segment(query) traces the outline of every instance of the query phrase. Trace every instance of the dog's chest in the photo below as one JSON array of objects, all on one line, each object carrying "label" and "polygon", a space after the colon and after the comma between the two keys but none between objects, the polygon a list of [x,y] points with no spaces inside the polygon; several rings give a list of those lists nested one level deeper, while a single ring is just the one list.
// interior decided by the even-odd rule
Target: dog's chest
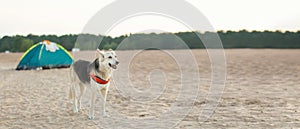
[{"label": "dog's chest", "polygon": [[104,89],[109,87],[110,82],[109,82],[106,84],[100,84],[95,81],[96,80],[91,79],[90,82],[92,90],[93,89],[99,90]]}]

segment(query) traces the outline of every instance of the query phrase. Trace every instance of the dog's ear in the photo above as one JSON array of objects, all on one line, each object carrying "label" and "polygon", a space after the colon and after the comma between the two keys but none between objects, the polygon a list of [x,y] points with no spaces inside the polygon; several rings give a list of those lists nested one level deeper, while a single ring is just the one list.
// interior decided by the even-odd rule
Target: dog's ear
[{"label": "dog's ear", "polygon": [[99,58],[95,59],[94,63],[95,65],[95,69],[98,70],[99,68],[99,59],[97,59]]},{"label": "dog's ear", "polygon": [[97,48],[98,58],[101,58],[101,62],[105,61],[104,60],[104,55],[103,51],[102,51],[98,49]]},{"label": "dog's ear", "polygon": [[109,51],[113,51],[110,47]]}]

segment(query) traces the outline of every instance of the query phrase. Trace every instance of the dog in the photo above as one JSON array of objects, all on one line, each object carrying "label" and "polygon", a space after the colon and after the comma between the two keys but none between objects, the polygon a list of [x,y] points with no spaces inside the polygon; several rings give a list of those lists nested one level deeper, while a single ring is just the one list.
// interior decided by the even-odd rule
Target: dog
[{"label": "dog", "polygon": [[[90,119],[94,119],[95,115],[94,114],[94,105],[96,98],[96,94],[97,92],[101,94],[103,98],[103,117],[107,116],[105,108],[106,100],[110,84],[110,81],[114,70],[117,69],[117,65],[119,64],[116,54],[113,50],[103,51],[99,51],[101,50],[97,49],[97,58],[92,62],[81,60],[79,60],[73,63],[70,68],[71,70],[71,80],[73,84],[71,86],[69,95],[70,99],[73,99],[73,112],[77,113],[80,108],[81,110],[81,99],[87,87],[92,90],[91,91],[90,106],[88,118]],[[79,96],[77,96],[76,89],[79,85],[80,91]]]}]

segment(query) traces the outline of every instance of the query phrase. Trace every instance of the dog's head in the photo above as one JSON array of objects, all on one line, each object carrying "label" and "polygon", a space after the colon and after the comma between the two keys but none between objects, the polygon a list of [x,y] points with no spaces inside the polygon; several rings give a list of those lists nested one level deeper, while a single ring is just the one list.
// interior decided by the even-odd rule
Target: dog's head
[{"label": "dog's head", "polygon": [[111,49],[110,49],[107,51],[100,51],[98,48],[97,50],[99,55],[99,59],[100,63],[104,64],[106,66],[111,68],[116,69],[118,64],[119,64],[119,61],[118,61],[116,53]]}]

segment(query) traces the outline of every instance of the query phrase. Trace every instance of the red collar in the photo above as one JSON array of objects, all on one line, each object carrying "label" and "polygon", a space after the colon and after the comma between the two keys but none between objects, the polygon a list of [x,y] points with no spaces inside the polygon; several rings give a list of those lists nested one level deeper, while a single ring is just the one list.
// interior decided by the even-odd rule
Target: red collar
[{"label": "red collar", "polygon": [[94,75],[95,74],[90,74],[90,77],[95,81],[100,84],[107,84],[110,80],[109,78],[107,81],[102,79],[101,78]]}]

